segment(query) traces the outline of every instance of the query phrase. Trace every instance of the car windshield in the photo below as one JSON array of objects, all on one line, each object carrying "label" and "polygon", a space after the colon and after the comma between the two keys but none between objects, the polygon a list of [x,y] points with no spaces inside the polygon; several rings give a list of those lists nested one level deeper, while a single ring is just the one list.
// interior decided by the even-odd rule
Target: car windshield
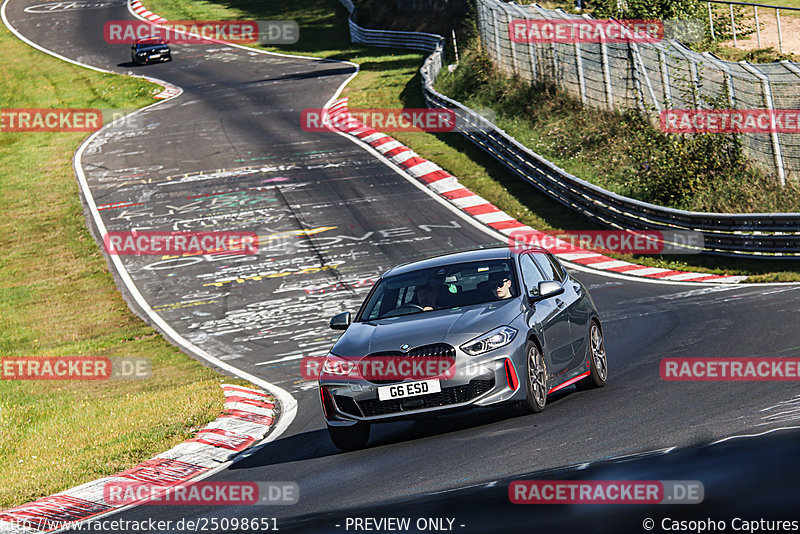
[{"label": "car windshield", "polygon": [[149,42],[147,43],[138,43],[137,45],[137,49],[142,50],[148,50],[158,48],[162,48],[166,47],[165,43],[153,42]]},{"label": "car windshield", "polygon": [[486,303],[516,297],[518,292],[510,260],[492,260],[455,264],[414,271],[387,277],[382,280],[371,294],[357,321],[366,321]]}]

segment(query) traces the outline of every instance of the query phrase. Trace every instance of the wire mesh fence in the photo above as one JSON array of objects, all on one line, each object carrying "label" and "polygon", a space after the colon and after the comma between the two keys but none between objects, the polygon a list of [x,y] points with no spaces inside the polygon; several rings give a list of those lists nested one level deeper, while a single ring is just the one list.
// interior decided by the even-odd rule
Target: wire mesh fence
[{"label": "wire mesh fence", "polygon": [[[800,65],[786,61],[764,64],[724,61],[709,53],[694,52],[677,41],[665,39],[659,42],[555,42],[516,42],[510,30],[512,22],[521,20],[588,19],[588,15],[577,15],[558,10],[544,9],[537,5],[520,5],[493,0],[476,0],[480,35],[485,49],[497,67],[505,73],[536,83],[551,84],[571,94],[588,106],[613,110],[638,109],[658,120],[660,112],[669,109],[708,109],[721,106],[731,109],[800,110]],[[788,180],[800,180],[800,133],[740,133],[747,156],[783,184]]]},{"label": "wire mesh fence", "polygon": [[[448,109],[456,115],[456,131],[501,163],[510,171],[556,201],[603,226],[618,229],[664,230],[666,235],[673,230],[685,230],[702,233],[704,242],[701,252],[726,256],[775,259],[800,257],[800,214],[794,213],[733,214],[693,212],[659,206],[621,196],[584,181],[558,167],[521,144],[477,112],[435,90],[434,82],[445,65],[445,39],[441,36],[408,32],[369,29],[361,27],[353,20],[354,8],[350,0],[340,0],[351,14],[349,21],[352,41],[366,45],[396,48],[411,48],[431,52],[420,69],[423,93],[427,107]],[[610,79],[603,77],[603,84]],[[613,107],[613,100],[608,104]]]}]

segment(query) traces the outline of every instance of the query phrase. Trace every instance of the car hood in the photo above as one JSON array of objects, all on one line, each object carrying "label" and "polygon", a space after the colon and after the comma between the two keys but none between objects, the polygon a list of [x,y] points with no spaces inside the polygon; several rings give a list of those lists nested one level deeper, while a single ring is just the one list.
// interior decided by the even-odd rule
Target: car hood
[{"label": "car hood", "polygon": [[361,356],[378,352],[391,351],[399,351],[402,345],[407,344],[412,348],[433,343],[446,343],[457,346],[497,327],[509,324],[524,310],[518,298],[505,301],[454,309],[433,311],[374,321],[352,323],[332,348],[333,353],[340,356]]}]

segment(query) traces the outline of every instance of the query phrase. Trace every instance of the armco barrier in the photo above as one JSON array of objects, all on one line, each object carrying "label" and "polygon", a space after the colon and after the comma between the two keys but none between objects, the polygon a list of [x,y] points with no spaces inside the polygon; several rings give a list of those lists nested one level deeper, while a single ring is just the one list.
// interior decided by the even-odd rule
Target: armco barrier
[{"label": "armco barrier", "polygon": [[433,86],[444,63],[444,37],[423,33],[367,29],[359,26],[353,19],[354,8],[350,0],[340,0],[351,14],[349,21],[352,42],[372,46],[407,48],[430,52],[421,69],[424,96],[428,107],[451,109],[458,117],[456,130],[484,150],[518,176],[567,207],[604,226],[618,229],[681,230],[702,232],[704,239],[703,253],[728,256],[783,259],[800,257],[800,213],[784,213],[730,214],[694,212],[663,207],[621,196],[584,181],[559,168],[520,143],[476,112],[436,91]]}]

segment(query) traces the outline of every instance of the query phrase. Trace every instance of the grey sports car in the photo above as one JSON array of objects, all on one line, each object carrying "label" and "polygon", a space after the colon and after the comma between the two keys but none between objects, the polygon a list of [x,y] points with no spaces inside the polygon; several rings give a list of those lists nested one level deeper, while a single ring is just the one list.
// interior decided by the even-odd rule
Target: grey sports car
[{"label": "grey sports car", "polygon": [[477,406],[513,404],[528,412],[540,412],[545,406],[548,394],[573,384],[580,390],[606,385],[607,363],[602,330],[595,304],[583,284],[569,275],[555,257],[543,249],[516,250],[506,246],[449,254],[398,266],[385,273],[372,289],[353,320],[349,311],[331,318],[330,328],[345,330],[323,362],[319,383],[322,408],[333,443],[342,450],[355,450],[367,444],[371,424],[404,418],[423,419],[442,412]]}]

